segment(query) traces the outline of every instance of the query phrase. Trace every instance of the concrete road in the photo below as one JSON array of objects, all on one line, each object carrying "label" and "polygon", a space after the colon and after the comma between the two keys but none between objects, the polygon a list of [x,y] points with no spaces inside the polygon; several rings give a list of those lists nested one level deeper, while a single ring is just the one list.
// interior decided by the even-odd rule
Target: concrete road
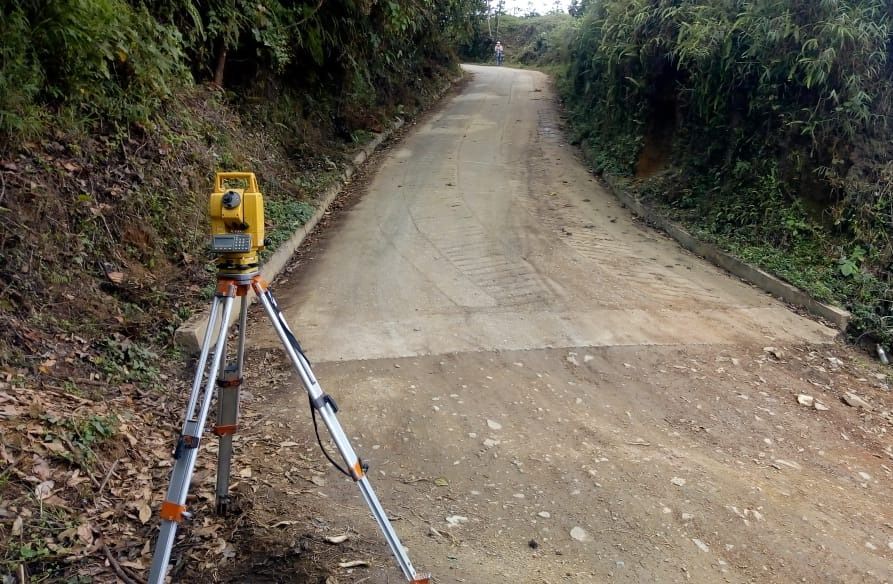
[{"label": "concrete road", "polygon": [[[417,564],[435,572],[439,582],[891,582],[893,541],[890,458],[883,451],[887,422],[839,403],[843,389],[880,400],[879,380],[852,369],[844,348],[831,344],[836,333],[680,249],[675,243],[637,223],[595,182],[565,138],[548,78],[538,72],[468,66],[472,82],[390,151],[361,200],[326,234],[310,262],[273,290],[327,388],[341,402],[343,423],[373,467],[371,476]],[[374,568],[340,572],[339,582],[395,582],[396,574],[353,486],[320,464],[316,469],[329,482],[308,499],[294,500],[295,459],[263,445],[298,439],[316,459],[305,418],[306,400],[292,381],[281,382],[282,363],[273,338],[257,329],[249,370],[256,404],[269,414],[246,440],[269,467],[254,466],[264,525],[286,516],[312,517],[332,531],[355,530],[361,541],[334,554],[330,562],[374,554]],[[816,411],[796,404],[797,393],[809,393],[830,408]]]},{"label": "concrete road", "polygon": [[325,255],[302,274],[298,286],[278,294],[286,314],[300,330],[305,344],[318,360],[345,360],[437,354],[449,352],[553,347],[762,343],[770,339],[820,342],[833,338],[835,332],[795,315],[778,302],[687,253],[665,237],[639,226],[595,181],[564,140],[546,76],[535,72],[469,67],[475,77],[470,85],[391,153],[370,185],[369,191],[327,243]]}]

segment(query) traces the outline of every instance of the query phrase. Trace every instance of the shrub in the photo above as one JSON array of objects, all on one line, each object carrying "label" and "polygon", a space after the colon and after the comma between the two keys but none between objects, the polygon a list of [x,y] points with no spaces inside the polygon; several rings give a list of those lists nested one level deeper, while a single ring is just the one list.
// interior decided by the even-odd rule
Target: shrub
[{"label": "shrub", "polygon": [[116,122],[129,122],[147,119],[165,97],[170,95],[173,85],[183,80],[183,65],[179,34],[172,28],[161,25],[144,9],[134,8],[119,0],[62,0],[54,2],[33,2],[14,0],[0,27],[6,40],[0,52],[3,67],[0,76],[0,132],[10,134],[19,131],[39,131],[42,122],[47,116],[46,108],[72,108],[89,120],[101,119]]},{"label": "shrub", "polygon": [[[643,176],[664,171],[664,187],[653,196],[682,210],[696,210],[687,215],[717,237],[736,234],[796,257],[822,264],[822,282],[814,279],[813,288],[856,309],[859,330],[879,338],[891,339],[890,264],[893,254],[893,193],[889,160],[893,159],[890,118],[893,113],[893,66],[890,56],[893,45],[893,6],[882,0],[792,0],[603,0],[589,4],[573,43],[568,72],[559,82],[581,139],[596,153],[597,169]],[[866,279],[857,286],[837,269],[837,260],[857,248],[865,251],[857,269]],[[654,161],[654,151],[664,154],[661,168],[646,168],[644,154]],[[805,246],[820,253],[801,253]]]}]

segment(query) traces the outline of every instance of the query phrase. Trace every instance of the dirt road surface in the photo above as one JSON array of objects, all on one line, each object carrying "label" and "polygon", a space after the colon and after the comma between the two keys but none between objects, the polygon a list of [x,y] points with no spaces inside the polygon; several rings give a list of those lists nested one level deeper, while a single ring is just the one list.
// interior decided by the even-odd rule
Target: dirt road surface
[{"label": "dirt road surface", "polygon": [[[371,464],[370,478],[418,568],[433,572],[437,582],[497,583],[628,582],[893,582],[893,456],[887,380],[856,353],[834,341],[836,333],[680,249],[675,243],[637,223],[592,177],[565,140],[555,97],[544,74],[503,68],[467,67],[473,77],[466,87],[387,152],[367,191],[322,238],[301,267],[273,288],[288,320],[302,341],[324,388],[340,402],[340,418],[359,453]],[[402,580],[354,485],[325,464],[312,437],[306,400],[267,325],[252,330],[246,415],[236,471],[251,509],[236,545],[233,581],[398,582]],[[846,406],[840,399],[848,391],[865,399],[872,409]],[[308,578],[309,564],[329,570],[329,580]],[[326,545],[322,537],[347,533],[348,542]],[[797,394],[807,394],[824,409],[798,404]],[[369,567],[339,568],[338,563],[366,559]]]}]

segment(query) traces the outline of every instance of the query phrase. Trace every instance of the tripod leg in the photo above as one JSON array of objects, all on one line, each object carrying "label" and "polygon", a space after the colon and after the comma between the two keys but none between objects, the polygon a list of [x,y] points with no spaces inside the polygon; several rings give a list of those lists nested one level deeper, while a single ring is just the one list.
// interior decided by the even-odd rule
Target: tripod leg
[{"label": "tripod leg", "polygon": [[[219,287],[213,302],[201,355],[196,372],[186,413],[186,418],[174,451],[175,462],[172,470],[170,483],[165,500],[162,504],[160,513],[162,520],[148,580],[150,584],[163,584],[179,524],[187,516],[185,503],[197,456],[200,439],[203,432],[214,392],[215,372],[219,370],[224,348],[236,287],[231,283]],[[200,390],[211,346],[211,339],[219,316],[220,327],[215,351],[203,391]]]},{"label": "tripod leg", "polygon": [[366,475],[366,468],[354,451],[346,434],[336,416],[337,407],[333,399],[323,392],[297,340],[284,319],[275,300],[262,281],[255,280],[252,286],[269,317],[309,396],[312,406],[323,420],[353,479],[360,489],[364,499],[370,509],[407,581],[414,583],[429,583],[429,576],[418,576],[411,562],[376,495]]},{"label": "tripod leg", "polygon": [[216,510],[219,515],[226,515],[229,507],[229,489],[233,448],[233,436],[238,429],[238,416],[246,334],[248,301],[246,296],[242,296],[240,303],[239,333],[235,363],[224,363],[218,379],[219,392],[218,399],[218,419],[214,432],[219,438],[218,465],[216,489]]}]

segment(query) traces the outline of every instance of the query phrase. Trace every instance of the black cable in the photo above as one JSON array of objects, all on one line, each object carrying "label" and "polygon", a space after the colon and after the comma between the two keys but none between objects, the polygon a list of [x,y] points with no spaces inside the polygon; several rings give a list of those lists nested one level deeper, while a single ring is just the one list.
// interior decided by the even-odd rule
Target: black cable
[{"label": "black cable", "polygon": [[[307,364],[309,366],[310,362],[296,337],[287,325],[273,296],[268,293],[267,298],[275,312],[278,321],[293,348]],[[319,446],[325,457],[337,470],[349,478],[354,479],[353,475],[344,468],[329,454],[322,441],[318,427],[317,415],[312,396],[308,392],[308,396],[315,433]]]},{"label": "black cable", "polygon": [[298,340],[288,326],[282,315],[275,298],[271,294],[267,293],[267,298],[275,312],[278,321],[293,348],[296,350],[309,366],[310,362],[303,350]]},{"label": "black cable", "polygon": [[324,446],[319,433],[316,412],[316,408],[314,407],[312,398],[308,395],[314,428],[317,440],[321,450],[330,463],[339,471],[346,476],[353,479],[352,475],[332,458]]}]

